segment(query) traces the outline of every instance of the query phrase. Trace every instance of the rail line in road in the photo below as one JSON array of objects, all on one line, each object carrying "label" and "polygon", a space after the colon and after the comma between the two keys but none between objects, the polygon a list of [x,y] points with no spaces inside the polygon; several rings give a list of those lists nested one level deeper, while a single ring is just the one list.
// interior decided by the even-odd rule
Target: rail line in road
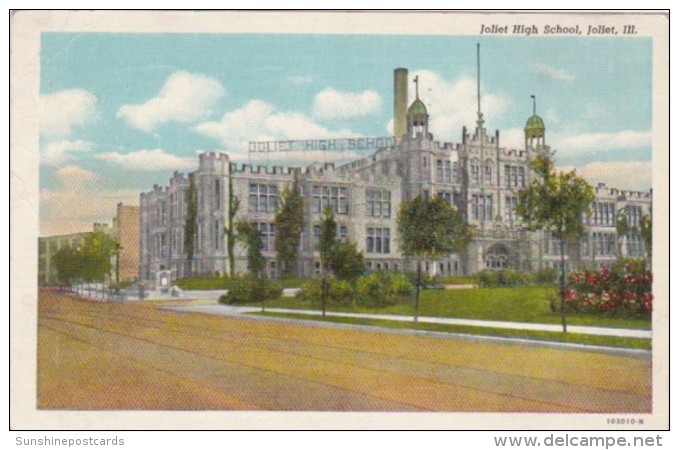
[{"label": "rail line in road", "polygon": [[[71,334],[105,350],[116,352],[215,391],[222,392],[254,408],[273,410],[488,411],[640,412],[650,409],[650,390],[631,379],[629,383],[585,383],[572,373],[569,380],[559,379],[559,371],[543,367],[541,373],[531,376],[521,373],[520,356],[510,353],[529,350],[503,348],[497,343],[497,361],[485,361],[485,366],[469,352],[471,345],[487,353],[489,344],[447,342],[444,346],[440,340],[409,336],[387,336],[372,332],[322,329],[228,318],[142,309],[135,305],[111,305],[74,303],[75,308],[42,309],[40,326]],[[599,355],[601,364],[606,365],[610,374],[625,367],[623,358]],[[633,364],[644,370],[644,361],[632,360]],[[563,352],[567,365],[574,352]],[[547,350],[534,351],[537,359]],[[593,358],[583,355],[585,365]]]}]

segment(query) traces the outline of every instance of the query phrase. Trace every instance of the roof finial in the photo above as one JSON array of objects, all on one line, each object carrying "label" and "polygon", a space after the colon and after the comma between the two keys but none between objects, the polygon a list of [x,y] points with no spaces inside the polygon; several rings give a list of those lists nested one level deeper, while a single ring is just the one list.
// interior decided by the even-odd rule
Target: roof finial
[{"label": "roof finial", "polygon": [[414,81],[416,90],[416,99],[419,99],[419,75],[416,75],[413,81]]},{"label": "roof finial", "polygon": [[532,98],[533,102],[533,116],[537,115],[536,114],[536,99],[535,95],[531,95],[530,97]]}]

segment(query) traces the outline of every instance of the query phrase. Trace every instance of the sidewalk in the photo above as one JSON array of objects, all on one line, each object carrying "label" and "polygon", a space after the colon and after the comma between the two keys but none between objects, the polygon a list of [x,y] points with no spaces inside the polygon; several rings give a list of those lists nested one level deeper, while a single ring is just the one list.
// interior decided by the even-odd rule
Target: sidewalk
[{"label": "sidewalk", "polygon": [[[510,329],[556,332],[562,332],[562,325],[480,320],[433,317],[418,317],[418,323],[426,323],[469,326]],[[568,333],[639,338],[652,338],[652,330],[646,330],[568,325]],[[262,307],[251,307],[231,306],[215,304],[208,304],[204,305],[168,306],[164,308],[178,311],[195,312],[222,315],[236,315],[262,311]],[[335,317],[343,317],[412,322],[413,316],[338,312],[326,312],[326,316]],[[322,311],[316,310],[286,309],[280,308],[265,308],[266,312],[289,314],[299,314],[313,316],[320,316]]]}]

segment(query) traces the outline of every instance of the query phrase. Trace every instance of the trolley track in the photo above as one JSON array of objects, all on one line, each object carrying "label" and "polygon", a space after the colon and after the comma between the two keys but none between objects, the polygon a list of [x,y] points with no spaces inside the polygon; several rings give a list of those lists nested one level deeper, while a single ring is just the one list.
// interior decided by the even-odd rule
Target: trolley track
[{"label": "trolley track", "polygon": [[[185,348],[178,348],[161,341],[169,337],[174,341],[189,340],[200,344],[198,355],[231,364],[236,364],[255,370],[268,370],[281,376],[322,384],[317,372],[339,371],[354,375],[361,373],[361,379],[370,378],[378,380],[388,378],[406,385],[428,385],[430,391],[454,391],[457,396],[469,400],[458,407],[474,409],[480,407],[472,398],[492,397],[491,405],[498,410],[517,409],[535,411],[549,410],[590,412],[613,411],[627,411],[630,407],[637,408],[650,401],[645,395],[562,382],[553,383],[543,378],[522,376],[404,356],[383,351],[371,351],[338,345],[311,343],[300,338],[271,337],[251,332],[217,329],[214,324],[228,322],[210,321],[199,326],[193,322],[192,314],[150,311],[129,314],[117,309],[114,315],[110,307],[103,311],[93,306],[84,311],[80,308],[63,308],[59,311],[45,311],[41,325],[48,325],[43,319],[50,321],[61,321],[73,327],[89,326],[102,332],[117,333],[131,339],[147,339],[154,345],[179,351],[189,351]],[[281,373],[280,366],[292,358],[301,367],[333,366],[325,371],[318,369],[310,374],[299,370],[286,369]],[[379,383],[364,387],[362,395],[375,395],[371,390],[378,390],[376,397],[394,402],[394,392],[379,392]],[[352,380],[334,379],[327,387],[340,388],[354,392],[362,388],[347,382]],[[399,399],[403,406],[414,406],[419,409],[435,409],[415,397],[407,401]],[[258,354],[261,358],[249,359],[238,349],[248,349],[245,353]],[[242,356],[234,359],[234,353]],[[444,402],[449,408],[453,404]],[[90,322],[100,322],[93,326]]]}]

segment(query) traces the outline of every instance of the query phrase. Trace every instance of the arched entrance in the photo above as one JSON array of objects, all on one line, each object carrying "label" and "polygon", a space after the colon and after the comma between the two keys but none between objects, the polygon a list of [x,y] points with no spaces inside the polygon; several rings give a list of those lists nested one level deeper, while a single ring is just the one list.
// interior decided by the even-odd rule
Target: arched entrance
[{"label": "arched entrance", "polygon": [[504,270],[509,268],[509,250],[506,245],[502,244],[494,244],[486,250],[484,260],[486,269],[493,270]]}]

